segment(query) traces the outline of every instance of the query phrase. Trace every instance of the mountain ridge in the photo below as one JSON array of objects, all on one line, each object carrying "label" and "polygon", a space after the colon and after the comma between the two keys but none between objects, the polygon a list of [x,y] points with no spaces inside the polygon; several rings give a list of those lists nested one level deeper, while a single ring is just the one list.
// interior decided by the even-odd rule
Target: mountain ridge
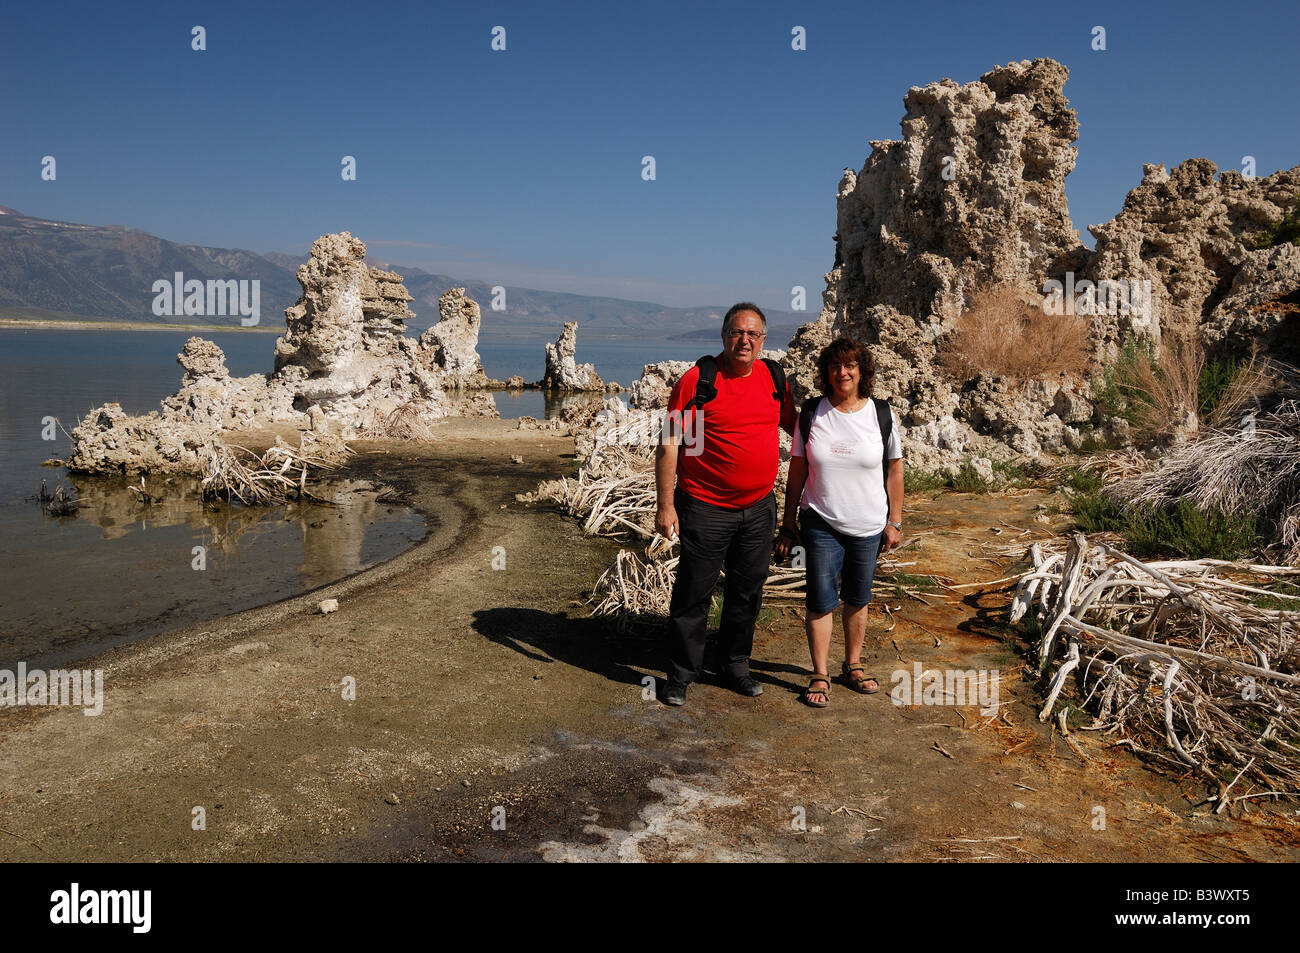
[{"label": "mountain ridge", "polygon": [[[152,314],[153,282],[183,273],[186,280],[259,279],[261,325],[283,326],[283,309],[295,303],[301,291],[295,273],[308,256],[177,243],[122,225],[92,225],[43,219],[0,205],[0,310],[37,309],[82,318],[87,316],[107,321],[168,322],[177,318]],[[577,321],[581,336],[594,339],[657,336],[665,339],[684,334],[716,333],[726,307],[713,306],[678,308],[650,302],[505,285],[505,311],[493,311],[493,286],[482,281],[443,275],[367,256],[367,263],[402,274],[418,319],[409,323],[416,332],[438,321],[438,298],[451,287],[463,287],[479,302],[485,316],[481,333],[485,338],[554,339],[566,321]],[[189,316],[186,320],[219,328],[239,326],[239,315],[224,317]],[[810,318],[792,312],[767,312],[774,324],[792,328]]]}]

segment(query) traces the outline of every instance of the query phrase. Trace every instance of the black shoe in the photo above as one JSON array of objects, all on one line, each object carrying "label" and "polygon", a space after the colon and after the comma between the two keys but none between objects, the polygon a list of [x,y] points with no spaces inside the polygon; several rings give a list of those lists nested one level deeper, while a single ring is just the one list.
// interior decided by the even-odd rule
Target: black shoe
[{"label": "black shoe", "polygon": [[751,697],[759,697],[763,692],[763,687],[755,679],[748,675],[726,680],[726,686],[733,691],[744,696]]},{"label": "black shoe", "polygon": [[669,681],[665,683],[661,693],[661,700],[663,704],[678,707],[685,705],[687,684]]}]

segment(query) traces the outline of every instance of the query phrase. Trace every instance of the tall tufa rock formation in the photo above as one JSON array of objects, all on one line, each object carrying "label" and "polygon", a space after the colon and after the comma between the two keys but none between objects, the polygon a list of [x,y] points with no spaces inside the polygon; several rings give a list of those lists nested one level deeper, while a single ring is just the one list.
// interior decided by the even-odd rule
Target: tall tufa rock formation
[{"label": "tall tufa rock formation", "polygon": [[1000,66],[964,87],[949,79],[910,90],[904,98],[903,139],[871,142],[872,151],[860,173],[845,170],[838,192],[837,260],[827,285],[835,292],[829,307],[885,305],[927,321],[961,302],[971,289],[990,282],[1027,284],[1031,276],[1062,273],[1086,253],[1068,215],[1063,183],[1076,161],[1077,118],[1062,92],[1069,70],[1051,59]]},{"label": "tall tufa rock formation", "polygon": [[[892,397],[912,459],[923,466],[952,468],[964,455],[1006,456],[1011,446],[1024,454],[1059,448],[1079,435],[1051,412],[1059,386],[1046,386],[1033,407],[994,407],[963,408],[960,382],[950,380],[937,364],[940,341],[975,289],[993,284],[1010,284],[1038,294],[1044,278],[1080,268],[1088,255],[1069,219],[1063,181],[1075,165],[1078,122],[1062,91],[1069,70],[1051,59],[1038,59],[1002,66],[963,86],[947,79],[907,92],[901,140],[875,141],[861,172],[845,171],[838,190],[836,252],[818,320],[800,328],[789,345],[788,373],[798,398],[816,392],[816,355],[835,337],[845,333],[871,346],[877,365],[876,392]],[[969,410],[986,426],[981,434],[967,422]]]},{"label": "tall tufa rock formation", "polygon": [[442,370],[444,385],[460,388],[487,387],[488,380],[477,351],[477,345],[481,324],[481,311],[479,305],[460,288],[453,288],[441,295],[439,302],[440,321],[428,329],[420,338],[420,347],[429,354],[433,363]]},{"label": "tall tufa rock formation", "polygon": [[576,365],[576,322],[565,322],[556,343],[545,343],[545,371],[541,386],[547,390],[604,392],[605,386],[592,364]]},{"label": "tall tufa rock formation", "polygon": [[275,343],[275,380],[294,391],[294,406],[301,411],[317,405],[347,431],[363,427],[405,403],[421,408],[421,414],[435,419],[450,413],[442,378],[427,351],[405,335],[405,321],[414,316],[405,303],[411,299],[397,274],[365,267],[365,244],[346,232],[322,236],[312,246],[310,260],[300,267],[297,277],[304,291],[298,302],[286,310],[286,334]]},{"label": "tall tufa rock formation", "polygon": [[1017,384],[988,372],[957,381],[938,364],[945,338],[976,289],[1006,284],[1045,304],[1054,281],[1065,313],[1088,314],[1095,370],[1136,334],[1158,343],[1167,330],[1194,332],[1211,350],[1233,350],[1260,340],[1285,359],[1300,358],[1300,247],[1256,248],[1258,234],[1298,207],[1300,167],[1253,180],[1231,171],[1218,175],[1209,160],[1191,159],[1169,172],[1151,165],[1115,220],[1089,229],[1097,241],[1095,253],[1083,246],[1070,222],[1063,183],[1075,164],[1078,122],[1062,91],[1069,72],[1053,59],[1038,59],[997,67],[966,86],[946,79],[907,92],[900,140],[875,142],[861,172],[845,171],[838,190],[836,250],[818,320],[800,327],[790,344],[786,370],[798,398],[817,391],[815,359],[823,346],[842,333],[868,344],[877,363],[876,394],[888,396],[898,411],[909,456],[923,467],[952,469],[969,457],[1032,456],[1081,446],[1085,427],[1111,425],[1093,411],[1087,382],[1063,376]]}]

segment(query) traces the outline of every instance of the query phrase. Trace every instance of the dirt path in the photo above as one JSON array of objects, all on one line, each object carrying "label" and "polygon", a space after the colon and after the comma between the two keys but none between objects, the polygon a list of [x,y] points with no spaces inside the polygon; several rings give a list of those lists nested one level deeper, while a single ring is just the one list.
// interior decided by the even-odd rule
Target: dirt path
[{"label": "dirt path", "polygon": [[[106,668],[104,714],[85,718],[79,709],[9,709],[0,714],[0,858],[15,860],[409,859],[1293,860],[1300,856],[1300,827],[1292,817],[1259,810],[1241,821],[1200,815],[1195,784],[1178,785],[1089,734],[1075,734],[1086,761],[1034,716],[1036,696],[1021,678],[1021,661],[988,620],[1005,595],[972,595],[929,607],[906,599],[875,660],[883,691],[862,698],[837,685],[828,710],[811,711],[795,701],[808,664],[796,610],[780,609],[759,627],[753,669],[767,689],[760,699],[744,699],[709,683],[693,687],[685,709],[668,709],[645,697],[642,678],[661,676],[661,654],[655,641],[612,638],[579,601],[617,549],[552,512],[514,503],[514,495],[572,467],[572,441],[494,421],[452,421],[422,455],[365,455],[355,469],[402,489],[437,525],[428,540],[393,561],[316,593],[137,644],[94,664]],[[949,494],[909,505],[908,530],[921,536],[908,571],[967,581],[1006,575],[1006,564],[973,559],[998,527],[1002,543],[1030,526],[1043,493],[1003,499]],[[890,673],[921,666],[999,671],[1000,716],[988,720],[974,707],[892,705]],[[329,595],[340,599],[340,612],[320,617],[312,608]],[[204,809],[206,829],[195,830],[195,807]],[[353,678],[355,701],[342,697]]]}]

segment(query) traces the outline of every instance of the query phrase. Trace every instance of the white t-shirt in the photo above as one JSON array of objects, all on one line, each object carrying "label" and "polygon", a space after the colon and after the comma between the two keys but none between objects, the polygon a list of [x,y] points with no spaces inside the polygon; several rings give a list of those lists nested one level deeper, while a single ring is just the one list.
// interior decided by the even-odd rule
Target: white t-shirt
[{"label": "white t-shirt", "polygon": [[[854,537],[872,536],[884,530],[888,514],[883,478],[882,437],[874,401],[868,399],[856,412],[846,413],[834,408],[828,399],[821,399],[810,425],[808,474],[803,490],[802,505],[813,509],[835,530]],[[898,419],[891,409],[893,420],[888,456],[890,460],[902,458]],[[791,452],[793,456],[805,456],[805,441],[796,422]]]}]

